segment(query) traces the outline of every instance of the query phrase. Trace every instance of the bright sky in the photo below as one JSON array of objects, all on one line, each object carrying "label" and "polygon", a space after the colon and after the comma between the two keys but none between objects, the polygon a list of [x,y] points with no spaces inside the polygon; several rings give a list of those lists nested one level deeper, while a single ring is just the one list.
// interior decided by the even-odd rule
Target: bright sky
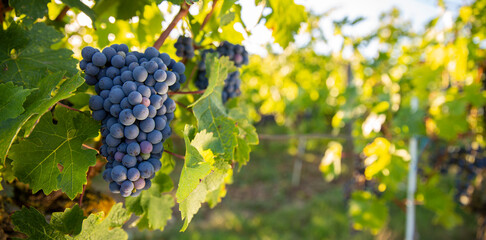
[{"label": "bright sky", "polygon": [[[440,14],[442,10],[438,7],[435,0],[329,0],[297,0],[296,2],[303,5],[308,9],[318,14],[333,10],[329,17],[324,18],[321,22],[321,27],[329,43],[320,43],[316,49],[317,52],[326,53],[338,50],[342,42],[341,38],[333,35],[333,21],[342,19],[346,16],[352,19],[362,16],[365,20],[351,28],[346,28],[342,31],[356,36],[368,34],[378,26],[380,14],[396,7],[401,11],[403,19],[411,22],[414,30],[417,31],[423,30],[423,26],[431,19]],[[259,15],[262,10],[262,6],[255,6],[254,0],[240,0],[239,2],[243,7],[243,12],[242,16],[245,23],[251,30],[252,34],[244,43],[248,51],[255,54],[266,55],[265,44],[272,42],[271,32],[261,24],[256,23]],[[466,0],[446,0],[445,2],[451,17],[464,2]],[[376,55],[377,51],[377,44],[370,44],[363,54],[370,57]],[[297,45],[302,45],[309,41],[309,36],[302,35],[297,37]],[[273,46],[274,51],[279,52],[283,50],[277,45]]]}]

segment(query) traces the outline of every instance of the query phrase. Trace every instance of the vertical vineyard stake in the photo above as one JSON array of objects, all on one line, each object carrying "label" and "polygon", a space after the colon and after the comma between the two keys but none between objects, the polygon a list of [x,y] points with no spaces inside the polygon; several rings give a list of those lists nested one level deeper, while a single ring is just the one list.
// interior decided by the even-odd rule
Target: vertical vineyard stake
[{"label": "vertical vineyard stake", "polygon": [[[417,137],[413,135],[410,140],[409,145],[411,160],[409,168],[408,179],[407,195],[407,199],[406,204],[407,204],[406,227],[406,233],[405,240],[411,240],[414,238],[415,226],[415,198],[417,171],[417,164],[418,160],[417,147],[418,143],[417,142]],[[411,113],[415,114],[418,109],[418,99],[415,95],[411,100]]]},{"label": "vertical vineyard stake", "polygon": [[304,156],[306,145],[307,139],[302,137],[301,137],[297,140],[299,141],[298,146],[298,152],[294,162],[294,166],[293,170],[292,179],[291,184],[292,182],[292,186],[297,186],[301,183],[300,182],[302,167],[302,160]]}]

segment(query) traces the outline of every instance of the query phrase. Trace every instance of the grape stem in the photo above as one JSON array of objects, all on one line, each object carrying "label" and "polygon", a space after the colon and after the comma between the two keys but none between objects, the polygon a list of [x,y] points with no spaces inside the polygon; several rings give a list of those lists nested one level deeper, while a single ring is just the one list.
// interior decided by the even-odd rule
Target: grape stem
[{"label": "grape stem", "polygon": [[179,11],[167,28],[162,32],[160,36],[155,42],[153,46],[154,48],[159,49],[163,44],[169,35],[170,33],[181,19],[188,14],[190,6],[186,3],[182,4],[180,9]]},{"label": "grape stem", "polygon": [[200,31],[201,31],[210,19],[214,11],[216,5],[218,1],[219,0],[213,0],[212,5],[212,7],[210,11],[206,16],[202,24],[201,25],[199,32]]},{"label": "grape stem", "polygon": [[192,112],[192,111],[191,108],[190,110],[188,106],[178,101],[174,100],[175,103],[180,106],[187,110]]},{"label": "grape stem", "polygon": [[165,150],[163,151],[171,155],[181,159],[183,160],[186,158],[184,156],[171,152],[167,150]]},{"label": "grape stem", "polygon": [[202,94],[206,91],[204,90],[201,90],[197,91],[190,91],[182,92],[184,91],[174,92],[169,92],[168,95],[172,95],[187,94]]},{"label": "grape stem", "polygon": [[73,108],[60,102],[55,103],[60,106],[74,111],[81,112],[82,112],[82,111],[75,108]]},{"label": "grape stem", "polygon": [[62,20],[66,15],[67,11],[70,9],[69,6],[64,6],[64,8],[63,8],[55,19],[54,21],[62,21]]}]

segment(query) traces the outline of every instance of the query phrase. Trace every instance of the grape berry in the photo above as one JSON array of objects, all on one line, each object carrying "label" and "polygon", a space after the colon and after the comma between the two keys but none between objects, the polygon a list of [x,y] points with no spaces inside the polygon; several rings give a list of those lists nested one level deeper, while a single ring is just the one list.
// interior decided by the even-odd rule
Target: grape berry
[{"label": "grape berry", "polygon": [[150,188],[152,179],[161,166],[160,160],[163,150],[163,142],[170,137],[172,131],[169,124],[174,117],[175,103],[168,95],[168,90],[177,91],[186,79],[184,74],[185,68],[184,64],[175,61],[167,54],[158,52],[158,50],[152,47],[147,48],[144,53],[136,52],[129,52],[127,44],[115,44],[100,51],[89,46],[82,49],[82,55],[83,59],[80,63],[80,68],[84,70],[86,83],[95,86],[96,95],[91,96],[89,103],[93,118],[101,122],[102,145],[100,149],[100,154],[107,158],[108,162],[103,173],[104,180],[108,182],[110,191],[114,193],[120,193],[122,197],[138,196],[142,190]]}]

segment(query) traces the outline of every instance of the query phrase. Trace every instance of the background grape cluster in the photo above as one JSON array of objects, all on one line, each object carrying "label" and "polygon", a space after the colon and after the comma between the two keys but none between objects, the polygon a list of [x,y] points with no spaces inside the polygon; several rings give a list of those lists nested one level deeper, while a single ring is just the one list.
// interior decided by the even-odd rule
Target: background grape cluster
[{"label": "background grape cluster", "polygon": [[81,50],[83,59],[80,63],[80,67],[85,73],[85,80],[88,85],[94,85],[97,95],[90,96],[89,105],[94,119],[101,122],[102,145],[99,153],[108,160],[102,177],[109,183],[110,192],[119,193],[124,197],[139,195],[141,191],[150,188],[152,179],[161,166],[160,158],[163,151],[163,142],[171,136],[172,131],[169,125],[174,116],[176,104],[168,95],[168,90],[177,91],[186,79],[184,74],[185,68],[184,64],[174,61],[167,53],[161,53],[156,49],[152,47],[147,48],[144,53],[136,52],[129,52],[128,46],[124,44],[115,44],[100,51],[88,46]]},{"label": "background grape cluster", "polygon": [[174,46],[176,49],[176,55],[179,57],[183,58],[192,59],[195,55],[194,51],[194,47],[192,43],[192,38],[183,36],[180,36]]},{"label": "background grape cluster", "polygon": [[470,147],[455,147],[448,150],[449,159],[443,164],[441,166],[440,171],[442,174],[446,174],[452,169],[456,168],[456,172],[455,183],[456,191],[454,197],[458,203],[462,204],[461,197],[463,196],[470,197],[471,193],[470,188],[472,188],[471,184],[482,170],[486,169],[486,153],[483,148],[474,149]]},{"label": "background grape cluster", "polygon": [[[234,62],[235,66],[240,67],[243,65],[247,65],[249,61],[248,57],[248,53],[244,47],[240,45],[236,44],[232,44],[224,40],[216,50],[212,49],[206,49],[201,52],[201,60],[198,65],[198,70],[195,82],[196,87],[201,90],[207,88],[208,84],[208,78],[206,77],[206,73],[205,58],[208,53],[218,53],[219,57],[224,56],[228,56],[230,60]],[[239,71],[231,72],[225,80],[225,85],[222,94],[223,102],[225,102],[231,98],[237,97],[241,94],[240,87],[241,81]]]}]

